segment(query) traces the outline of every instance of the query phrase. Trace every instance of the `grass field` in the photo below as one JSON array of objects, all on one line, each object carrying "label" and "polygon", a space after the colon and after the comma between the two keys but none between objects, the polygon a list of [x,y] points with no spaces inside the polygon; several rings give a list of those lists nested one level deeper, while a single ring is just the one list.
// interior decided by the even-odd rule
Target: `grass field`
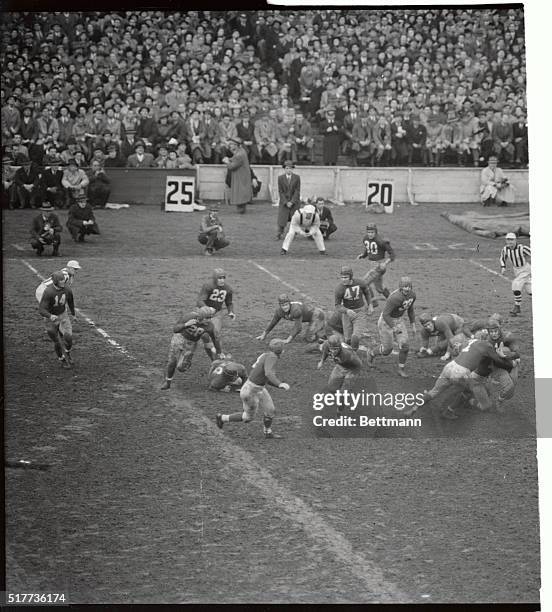
[{"label": "grass field", "polygon": [[[64,231],[60,259],[36,258],[27,243],[31,211],[10,211],[4,214],[4,317],[6,457],[50,464],[48,471],[10,470],[6,471],[7,589],[65,592],[73,603],[294,602],[525,602],[538,600],[539,548],[531,312],[526,299],[522,317],[507,319],[506,327],[519,334],[523,349],[523,368],[516,394],[505,414],[465,412],[458,421],[442,421],[434,407],[421,410],[421,428],[383,431],[369,438],[327,438],[312,427],[312,394],[321,391],[331,367],[316,371],[317,355],[306,354],[304,342],[290,344],[277,367],[280,378],[291,384],[291,391],[271,390],[277,411],[274,427],[283,439],[263,440],[261,422],[215,428],[215,413],[240,410],[238,394],[217,394],[206,391],[207,356],[199,350],[189,373],[176,375],[171,391],[160,392],[172,324],[194,304],[199,287],[215,267],[224,267],[235,293],[236,321],[225,320],[224,347],[248,368],[266,345],[254,339],[265,327],[283,290],[330,310],[341,264],[351,263],[358,274],[367,269],[366,261],[355,261],[366,221],[375,221],[398,253],[385,278],[393,289],[401,275],[411,275],[417,295],[417,311],[456,312],[468,320],[511,309],[510,283],[495,274],[501,242],[475,237],[446,222],[438,213],[471,206],[429,205],[399,207],[393,215],[368,216],[360,205],[334,209],[339,230],[327,245],[328,257],[320,258],[312,242],[296,239],[287,257],[279,257],[280,243],[274,241],[275,208],[257,204],[244,216],[221,210],[231,245],[218,256],[205,258],[196,237],[201,214],[166,214],[152,207],[97,211],[102,235],[81,244],[72,243]],[[74,289],[76,305],[82,311],[75,326],[74,370],[61,371],[42,326],[34,296],[39,274],[45,277],[74,257],[82,264]],[[416,359],[411,353],[406,382],[395,375],[396,355],[380,360],[365,382],[383,392],[419,392],[432,385],[442,366],[438,359]],[[285,321],[269,337],[288,335]]]}]

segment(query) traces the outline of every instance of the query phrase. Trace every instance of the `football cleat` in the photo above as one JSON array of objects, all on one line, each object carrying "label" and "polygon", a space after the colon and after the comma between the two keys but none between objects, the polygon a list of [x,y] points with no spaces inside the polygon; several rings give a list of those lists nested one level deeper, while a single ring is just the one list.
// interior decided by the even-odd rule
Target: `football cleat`
[{"label": "football cleat", "polygon": [[217,413],[216,418],[216,424],[219,429],[222,429],[224,424],[222,420],[222,415],[219,413]]},{"label": "football cleat", "polygon": [[448,420],[454,420],[458,419],[458,414],[449,406],[447,406],[446,409],[441,412],[441,417]]},{"label": "football cleat", "polygon": [[398,368],[398,372],[397,372],[400,377],[405,378],[409,378],[409,374],[406,373],[404,369],[405,368]]},{"label": "football cleat", "polygon": [[70,366],[73,366],[74,364],[70,351],[66,351],[65,354],[65,358],[67,362]]},{"label": "football cleat", "polygon": [[521,307],[518,305],[514,305],[513,309],[510,312],[511,315],[516,316],[520,314],[521,314]]},{"label": "football cleat", "polygon": [[167,380],[166,379],[164,383],[161,387],[161,390],[166,390],[170,389],[171,385],[171,381]]},{"label": "football cleat", "polygon": [[283,249],[281,249],[280,254],[280,255],[284,256],[287,255],[287,250]]},{"label": "football cleat", "polygon": [[65,358],[66,357],[61,357],[63,358],[58,358],[62,368],[67,369],[71,369],[71,365],[69,363]]}]

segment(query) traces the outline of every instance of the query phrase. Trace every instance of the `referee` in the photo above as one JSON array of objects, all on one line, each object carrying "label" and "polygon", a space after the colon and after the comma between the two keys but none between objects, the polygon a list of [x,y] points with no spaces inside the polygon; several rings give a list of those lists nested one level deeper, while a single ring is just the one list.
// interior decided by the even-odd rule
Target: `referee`
[{"label": "referee", "polygon": [[514,273],[514,278],[511,286],[514,297],[514,305],[510,314],[516,316],[521,313],[522,290],[525,289],[528,295],[532,295],[530,258],[531,254],[530,247],[522,244],[518,244],[515,233],[511,232],[505,236],[506,245],[502,248],[500,258],[501,274],[505,274],[508,260],[512,264]]}]

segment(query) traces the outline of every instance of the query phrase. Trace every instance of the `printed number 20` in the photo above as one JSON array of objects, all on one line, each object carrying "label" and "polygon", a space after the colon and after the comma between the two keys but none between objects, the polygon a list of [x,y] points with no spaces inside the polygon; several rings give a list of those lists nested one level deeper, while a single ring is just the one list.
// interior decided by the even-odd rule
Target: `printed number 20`
[{"label": "printed number 20", "polygon": [[393,187],[391,183],[368,182],[368,187],[371,191],[368,195],[368,200],[367,198],[368,205],[379,203],[385,206],[390,206],[392,201],[392,191]]},{"label": "printed number 20", "polygon": [[[189,181],[169,181],[168,184],[169,190],[166,199],[167,204],[193,204],[193,182]],[[172,196],[176,196],[180,192],[183,197],[179,201],[177,196],[175,200]]]}]

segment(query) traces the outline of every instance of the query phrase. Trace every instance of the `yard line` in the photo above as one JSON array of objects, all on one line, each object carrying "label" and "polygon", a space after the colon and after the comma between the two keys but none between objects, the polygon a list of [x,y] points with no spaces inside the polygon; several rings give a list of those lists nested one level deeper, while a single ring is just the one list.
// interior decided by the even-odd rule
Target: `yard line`
[{"label": "yard line", "polygon": [[285,286],[289,288],[295,292],[311,301],[317,303],[317,300],[316,300],[301,290],[280,278],[280,277],[261,265],[252,260],[247,261]]},{"label": "yard line", "polygon": [[[386,580],[380,567],[366,557],[363,553],[355,551],[349,540],[328,523],[324,518],[290,490],[273,477],[269,471],[258,464],[252,454],[233,442],[220,432],[213,421],[193,407],[191,402],[173,396],[167,396],[167,400],[181,413],[183,403],[188,410],[188,419],[219,447],[229,466],[240,466],[240,477],[254,486],[269,503],[278,505],[283,512],[294,522],[319,546],[324,548],[344,565],[373,598],[366,603],[395,603],[411,601],[412,597],[404,594],[394,582]],[[139,362],[136,358],[92,322],[93,326],[109,343],[134,362]],[[21,260],[30,270],[42,280],[43,278],[34,267],[25,260]],[[259,268],[279,280],[277,276],[255,263],[251,262]],[[151,375],[155,376],[155,371],[151,369]]]},{"label": "yard line", "polygon": [[508,278],[499,273],[476,261],[470,258],[469,262],[476,266],[477,266],[496,276],[501,278],[509,282],[510,282]]},{"label": "yard line", "polygon": [[[75,308],[75,312],[85,321],[111,345],[121,353],[130,359],[136,361],[135,357],[131,355],[127,349],[113,339],[104,329],[99,326],[79,308]],[[42,281],[46,278],[39,273],[29,262],[22,258],[21,262],[34,274]]]}]

